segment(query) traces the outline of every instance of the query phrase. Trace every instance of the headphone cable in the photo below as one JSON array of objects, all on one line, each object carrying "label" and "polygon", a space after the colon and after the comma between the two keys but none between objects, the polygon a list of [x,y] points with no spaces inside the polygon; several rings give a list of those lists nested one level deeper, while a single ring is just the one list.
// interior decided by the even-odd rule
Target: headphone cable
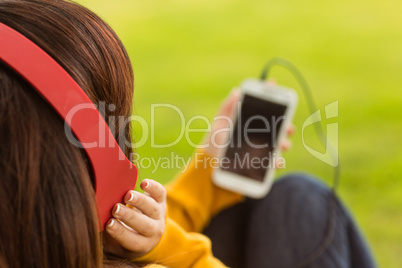
[{"label": "headphone cable", "polygon": [[[325,237],[317,247],[312,251],[301,261],[296,264],[295,267],[302,268],[308,267],[310,265],[318,258],[322,255],[332,242],[334,236],[336,224],[336,206],[337,202],[336,191],[340,181],[340,168],[339,157],[336,153],[336,151],[331,142],[327,139],[321,123],[317,124],[314,124],[315,130],[321,144],[325,147],[326,145],[331,148],[328,148],[329,154],[333,161],[337,161],[337,165],[334,166],[333,175],[333,184],[330,190],[330,200],[328,206],[328,223]],[[317,110],[313,97],[312,92],[304,76],[293,63],[283,58],[273,58],[266,63],[260,76],[260,79],[264,81],[269,77],[269,73],[274,66],[281,66],[288,70],[295,78],[299,84],[303,92],[309,109],[311,114],[315,113]]]}]

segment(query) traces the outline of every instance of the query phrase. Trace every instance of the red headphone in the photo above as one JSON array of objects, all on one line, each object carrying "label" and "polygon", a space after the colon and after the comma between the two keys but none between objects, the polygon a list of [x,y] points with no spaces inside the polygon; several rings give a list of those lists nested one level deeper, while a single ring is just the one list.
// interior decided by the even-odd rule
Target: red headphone
[{"label": "red headphone", "polygon": [[18,32],[0,22],[0,59],[18,73],[33,86],[63,119],[85,150],[93,169],[97,204],[100,221],[99,229],[103,230],[105,224],[111,216],[111,210],[116,203],[120,202],[127,191],[134,188],[137,180],[137,169],[127,158],[121,149],[104,120],[95,106],[81,88],[65,70],[52,58],[36,44]]}]

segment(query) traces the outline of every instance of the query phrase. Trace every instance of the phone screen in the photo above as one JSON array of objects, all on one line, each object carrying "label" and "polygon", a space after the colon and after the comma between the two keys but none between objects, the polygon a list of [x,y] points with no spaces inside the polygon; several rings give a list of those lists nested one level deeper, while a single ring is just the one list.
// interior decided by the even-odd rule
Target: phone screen
[{"label": "phone screen", "polygon": [[237,120],[235,124],[225,156],[221,161],[221,169],[262,182],[266,173],[269,168],[274,168],[274,160],[275,156],[273,152],[278,143],[278,134],[285,118],[285,113],[288,106],[245,94],[239,112]]}]

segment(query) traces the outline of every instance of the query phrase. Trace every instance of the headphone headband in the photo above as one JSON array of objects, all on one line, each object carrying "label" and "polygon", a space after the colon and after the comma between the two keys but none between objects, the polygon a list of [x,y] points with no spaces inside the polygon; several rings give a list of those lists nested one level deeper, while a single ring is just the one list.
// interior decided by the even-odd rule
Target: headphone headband
[{"label": "headphone headband", "polygon": [[127,158],[117,143],[109,128],[97,109],[85,93],[69,74],[49,55],[33,42],[18,32],[0,22],[0,60],[12,68],[36,89],[61,117],[70,128],[83,147],[92,165],[94,173],[96,198],[100,220],[99,230],[103,230],[104,226],[111,215],[111,211],[115,203],[121,202],[122,198],[127,191],[134,188],[137,180],[137,169]]}]

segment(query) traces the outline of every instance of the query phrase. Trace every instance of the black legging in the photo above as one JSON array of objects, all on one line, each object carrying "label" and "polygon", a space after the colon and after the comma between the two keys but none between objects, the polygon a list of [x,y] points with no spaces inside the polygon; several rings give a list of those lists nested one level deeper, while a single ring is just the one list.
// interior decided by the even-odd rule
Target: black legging
[{"label": "black legging", "polygon": [[[331,193],[328,188],[318,181],[307,175],[299,174],[293,174],[282,178],[275,182],[270,192],[264,199],[258,200],[248,199],[244,202],[222,212],[214,218],[204,232],[212,241],[212,248],[214,256],[230,267],[246,267],[261,268],[265,267],[286,268],[295,267],[321,243],[327,233],[328,223],[328,211]],[[373,259],[367,247],[350,215],[336,198],[335,213],[335,230],[333,238],[329,246],[309,267],[332,268],[356,267],[361,268],[376,267]]]}]

